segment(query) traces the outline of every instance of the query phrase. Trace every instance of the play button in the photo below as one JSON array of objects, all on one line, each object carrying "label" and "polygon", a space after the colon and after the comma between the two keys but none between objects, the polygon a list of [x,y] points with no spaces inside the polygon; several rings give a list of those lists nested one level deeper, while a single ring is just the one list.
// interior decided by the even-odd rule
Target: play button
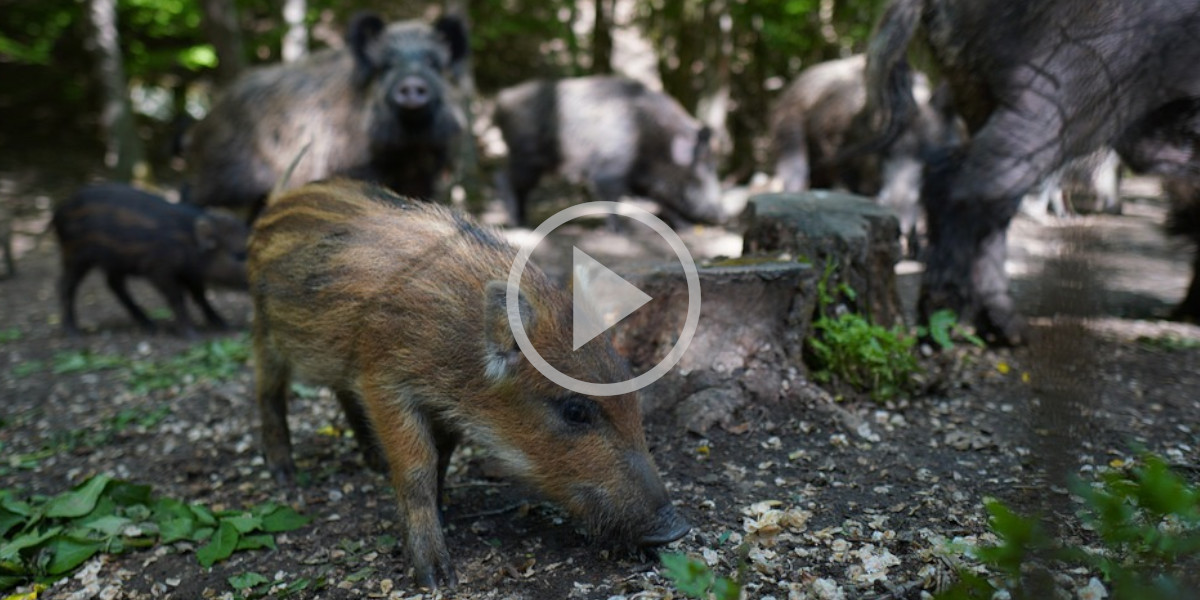
[{"label": "play button", "polygon": [[573,247],[572,277],[573,315],[573,350],[577,350],[585,344],[650,301],[651,297],[576,247]]},{"label": "play button", "polygon": [[[506,291],[506,310],[513,337],[521,352],[534,368],[556,384],[581,394],[596,396],[610,396],[635,392],[660,378],[678,363],[694,336],[698,326],[701,302],[699,277],[695,264],[682,240],[668,225],[649,212],[630,205],[596,201],[570,207],[553,215],[534,230],[526,246],[519,249],[510,268]],[[674,252],[684,273],[688,290],[686,313],[682,328],[670,352],[651,368],[629,380],[614,382],[591,382],[577,379],[557,369],[540,355],[526,333],[519,302],[521,277],[533,250],[550,232],[571,220],[583,217],[615,215],[637,221],[656,232]],[[653,299],[585,253],[574,247],[572,272],[573,304],[572,343],[575,351]]]}]

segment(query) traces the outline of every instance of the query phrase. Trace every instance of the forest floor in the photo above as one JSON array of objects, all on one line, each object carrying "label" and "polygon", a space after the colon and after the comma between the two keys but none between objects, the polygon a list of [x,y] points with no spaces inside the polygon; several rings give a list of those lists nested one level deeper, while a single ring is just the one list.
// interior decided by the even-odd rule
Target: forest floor
[{"label": "forest floor", "polygon": [[[1160,233],[1166,207],[1151,191],[1126,199],[1126,214],[1039,223],[1020,217],[1012,231],[1012,271],[1018,304],[1031,319],[1031,343],[1018,349],[962,349],[925,362],[932,369],[955,363],[943,385],[927,393],[882,404],[802,390],[778,405],[748,407],[734,426],[712,429],[703,439],[678,428],[664,415],[647,414],[647,439],[676,505],[695,528],[665,551],[689,553],[728,577],[743,569],[746,598],[917,598],[945,587],[965,561],[962,546],[992,540],[983,501],[997,497],[1024,511],[1047,513],[1071,535],[1080,534],[1060,476],[1074,473],[1089,478],[1119,461],[1133,462],[1140,447],[1165,457],[1194,482],[1200,473],[1200,328],[1161,320],[1187,285],[1191,250]],[[95,274],[84,283],[78,308],[86,336],[69,340],[60,332],[56,293],[57,247],[52,237],[19,236],[19,276],[0,284],[0,409],[0,487],[22,496],[61,494],[97,472],[152,486],[155,494],[229,510],[288,499],[313,522],[276,538],[277,549],[238,552],[208,569],[198,565],[194,544],[184,542],[92,558],[81,570],[42,593],[43,598],[234,598],[230,577],[254,573],[295,589],[299,598],[430,598],[413,590],[405,559],[393,542],[400,534],[392,491],[384,477],[364,467],[335,401],[311,389],[291,404],[292,433],[302,484],[289,499],[273,484],[259,454],[251,368],[240,361],[226,378],[186,372],[166,388],[136,393],[129,368],[57,369],[72,356],[119,356],[131,363],[161,361],[194,349],[196,341],[139,332]],[[444,598],[680,598],[655,557],[588,539],[566,515],[495,473],[487,455],[469,444],[457,452],[449,475],[446,533],[461,584]],[[48,201],[63,193],[64,182],[29,180],[16,183],[19,231],[36,232],[45,227]],[[236,331],[205,338],[241,340],[251,314],[245,294],[214,291],[215,304]],[[1095,573],[1060,573],[1058,584],[1073,597]],[[134,295],[156,309],[164,304],[146,286],[135,286]],[[902,278],[910,307],[917,276],[906,262]]]}]

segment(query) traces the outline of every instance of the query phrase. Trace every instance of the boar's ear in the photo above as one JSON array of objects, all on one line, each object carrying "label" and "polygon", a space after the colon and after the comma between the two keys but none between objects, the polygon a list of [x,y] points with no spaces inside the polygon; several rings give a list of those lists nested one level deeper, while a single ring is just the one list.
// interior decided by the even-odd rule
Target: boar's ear
[{"label": "boar's ear", "polygon": [[[493,380],[499,380],[507,376],[518,363],[520,356],[520,351],[512,332],[512,327],[507,308],[507,282],[495,280],[487,283],[485,290],[484,305],[485,370],[488,377]],[[534,318],[532,308],[524,293],[520,291],[518,301],[521,320],[525,330],[530,331]]]},{"label": "boar's ear", "polygon": [[193,234],[198,247],[205,252],[215,249],[218,245],[218,240],[217,227],[211,216],[203,215],[196,218],[193,228]]},{"label": "boar's ear", "polygon": [[469,52],[469,38],[466,25],[462,18],[457,15],[445,15],[437,19],[433,26],[436,31],[440,33],[450,49],[451,59],[451,64],[459,63]]},{"label": "boar's ear", "polygon": [[364,11],[354,15],[347,28],[345,40],[355,59],[354,84],[360,88],[368,82],[380,66],[376,58],[372,56],[372,45],[378,39],[385,28],[385,24],[379,16],[373,13]]},{"label": "boar's ear", "polygon": [[682,167],[687,167],[697,162],[703,158],[708,149],[708,145],[713,131],[708,126],[702,126],[693,138],[683,134],[678,134],[673,137],[671,143],[671,156],[674,163]]}]

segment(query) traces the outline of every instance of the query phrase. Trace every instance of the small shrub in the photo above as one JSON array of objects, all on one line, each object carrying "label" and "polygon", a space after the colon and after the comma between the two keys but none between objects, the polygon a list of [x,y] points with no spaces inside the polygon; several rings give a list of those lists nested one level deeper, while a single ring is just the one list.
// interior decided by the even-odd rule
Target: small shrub
[{"label": "small shrub", "polygon": [[673,583],[678,591],[686,597],[701,600],[739,600],[742,587],[733,579],[718,576],[703,562],[683,554],[664,554],[660,555],[664,566],[664,573]]},{"label": "small shrub", "polygon": [[[815,334],[808,339],[814,379],[820,382],[840,381],[860,390],[868,390],[872,398],[878,401],[886,400],[912,389],[915,375],[922,370],[912,350],[915,338],[906,335],[902,327],[896,326],[891,329],[872,324],[864,317],[834,306],[836,299],[828,284],[836,266],[832,261],[826,264],[825,272],[818,284],[818,317],[813,324]],[[852,300],[857,294],[845,284],[838,286],[837,292]]]},{"label": "small shrub", "polygon": [[997,500],[989,499],[985,504],[990,516],[990,527],[1000,540],[998,545],[976,549],[975,557],[989,569],[1002,575],[1003,584],[965,572],[955,586],[936,597],[942,600],[988,598],[1003,592],[1014,598],[1030,598],[1035,590],[1028,589],[1031,574],[1045,573],[1052,564],[1067,570],[1096,573],[1111,589],[1116,599],[1163,600],[1182,598],[1197,582],[1195,573],[1200,559],[1200,490],[1171,471],[1160,457],[1144,454],[1139,467],[1106,473],[1097,482],[1073,482],[1072,491],[1084,502],[1078,514],[1083,527],[1099,537],[1100,551],[1066,544],[1049,536],[1038,518],[1019,515]]}]

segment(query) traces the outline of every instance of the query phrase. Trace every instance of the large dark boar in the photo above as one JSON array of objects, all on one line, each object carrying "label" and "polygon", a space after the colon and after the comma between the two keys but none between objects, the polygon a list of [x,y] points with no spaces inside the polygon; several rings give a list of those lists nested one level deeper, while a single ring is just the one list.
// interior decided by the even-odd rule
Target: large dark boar
[{"label": "large dark boar", "polygon": [[[257,221],[250,242],[249,276],[255,312],[253,331],[256,385],[266,460],[277,481],[289,482],[294,472],[285,400],[291,376],[333,388],[371,466],[387,466],[404,522],[404,543],[421,587],[457,581],[439,521],[438,503],[449,457],[462,433],[492,450],[522,478],[587,522],[593,531],[649,545],[665,543],[684,535],[689,527],[672,506],[646,447],[637,395],[589,397],[564,390],[540,374],[517,349],[506,312],[506,282],[516,251],[492,232],[441,206],[404,200],[370,183],[339,180],[310,184],[273,199]],[[602,335],[573,353],[571,296],[531,266],[521,284],[520,311],[527,334],[540,354],[570,376],[597,383],[627,380],[629,369]]]},{"label": "large dark boar", "polygon": [[917,239],[922,229],[919,200],[924,155],[931,150],[960,142],[959,125],[944,89],[932,94],[927,78],[918,73],[914,78],[912,91],[917,103],[917,113],[897,139],[886,146],[869,152],[849,153],[850,148],[868,142],[869,133],[856,126],[855,120],[866,102],[865,55],[854,56],[817,64],[804,70],[785,90],[773,107],[770,119],[777,174],[785,191],[797,192],[809,189],[844,189],[857,194],[876,197],[880,203],[893,209],[897,214],[911,253],[917,249]]},{"label": "large dark boar", "polygon": [[556,172],[572,182],[587,183],[598,200],[617,201],[624,195],[647,197],[659,203],[668,219],[677,224],[687,221],[718,223],[725,218],[720,201],[721,191],[710,146],[711,130],[692,118],[675,100],[634,80],[619,77],[598,76],[552,81],[532,81],[502,90],[498,95],[495,118],[508,148],[508,182],[511,186],[510,216],[516,224],[525,225],[527,196],[544,174]]},{"label": "large dark boar", "polygon": [[108,286],[132,317],[147,331],[154,331],[155,325],[129,296],[125,283],[128,276],[146,277],[167,300],[180,333],[193,336],[194,328],[185,306],[184,293],[189,293],[212,327],[225,328],[225,322],[204,297],[207,282],[240,290],[246,288],[246,226],[231,215],[207,212],[195,206],[172,204],[160,196],[122,184],[102,184],[83,188],[54,210],[52,224],[61,248],[62,272],[60,291],[63,327],[69,335],[78,335],[75,305],[75,296],[80,282],[93,267],[100,267],[105,273]]},{"label": "large dark boar", "polygon": [[414,20],[386,25],[376,15],[360,14],[348,25],[345,49],[323,51],[300,63],[263,67],[246,73],[225,90],[209,114],[192,129],[185,144],[189,172],[188,201],[205,206],[223,206],[256,215],[271,188],[304,145],[312,144],[290,179],[296,184],[340,174],[375,181],[404,194],[427,199],[434,196],[437,180],[451,164],[464,122],[452,76],[467,52],[467,35],[462,20],[445,16],[431,26]]},{"label": "large dark boar", "polygon": [[927,168],[922,197],[929,224],[930,246],[918,308],[923,318],[946,307],[975,322],[998,342],[1021,342],[1023,325],[1015,313],[1005,272],[1006,230],[1024,194],[1069,159],[1111,144],[1133,170],[1188,176],[1200,176],[1196,159],[1200,134],[1200,3],[1195,0],[1062,0],[1054,2],[1013,2],[1006,0],[892,0],[877,28],[868,59],[868,113],[885,139],[902,131],[914,112],[904,51],[920,24],[932,56],[951,87],[956,110],[964,119],[972,137],[966,146],[946,152]]}]

